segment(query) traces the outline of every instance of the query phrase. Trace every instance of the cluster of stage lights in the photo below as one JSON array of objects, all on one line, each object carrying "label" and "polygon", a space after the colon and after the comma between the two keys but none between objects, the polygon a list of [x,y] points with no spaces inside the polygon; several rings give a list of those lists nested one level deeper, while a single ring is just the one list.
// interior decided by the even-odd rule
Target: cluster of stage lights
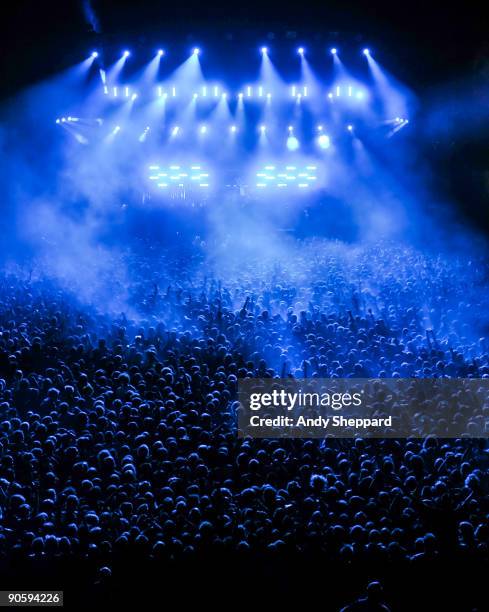
[{"label": "cluster of stage lights", "polygon": [[[261,85],[245,87],[241,92],[232,95],[222,90],[217,86],[204,86],[190,94],[194,100],[208,98],[239,99],[261,99],[270,103],[274,94]],[[335,84],[332,89],[324,94],[330,101],[339,98],[361,100],[366,98],[366,91],[347,83]],[[130,98],[134,100],[138,97],[138,93],[132,91],[130,87],[125,85],[109,86],[104,80],[104,94],[112,98]],[[163,87],[163,86],[156,87],[157,96],[164,99],[177,98],[180,93],[175,86]],[[292,85],[289,90],[290,96],[299,103],[303,98],[307,98],[309,94],[307,86]],[[157,57],[161,58],[167,54],[163,49],[158,49],[156,53]],[[132,55],[128,49],[122,52],[122,59],[126,59]],[[303,47],[299,47],[296,52],[301,56],[305,55],[307,50]],[[196,46],[192,51],[192,55],[200,55],[201,49]],[[338,53],[338,48],[332,47],[329,52],[335,57]],[[268,47],[261,47],[262,55],[268,55]],[[92,51],[92,58],[97,58],[100,54],[96,51]],[[362,50],[364,55],[371,55],[367,48]]]},{"label": "cluster of stage lights", "polygon": [[[326,135],[323,124],[316,125],[316,143],[320,149],[329,149],[331,145],[330,135]],[[291,151],[297,151],[300,147],[300,142],[296,135],[294,126],[289,125],[287,129],[287,137],[286,142],[287,148]],[[79,122],[80,118],[68,116],[56,119],[56,124],[75,123]],[[169,127],[169,133],[172,138],[183,135],[182,127],[177,125]],[[203,136],[210,134],[212,129],[206,124],[202,124],[197,127],[197,133]],[[150,126],[147,126],[139,136],[139,141],[144,143],[150,131]],[[232,135],[238,134],[241,131],[237,125],[233,124],[228,127],[228,132]],[[265,136],[268,131],[267,125],[263,124],[258,126],[257,130],[260,135]],[[121,130],[121,125],[116,125],[111,132],[113,135],[118,134]],[[396,118],[395,121],[398,124],[403,122],[407,123],[407,119]],[[348,132],[353,132],[353,125],[349,124],[345,127]],[[99,125],[103,124],[103,119],[96,119]]]},{"label": "cluster of stage lights", "polygon": [[[347,99],[362,100],[366,98],[366,93],[362,88],[357,88],[350,84],[339,84],[324,95],[331,101],[335,99]],[[258,86],[247,86],[233,97],[239,101],[246,99],[262,100],[270,103],[274,95],[260,84]],[[203,85],[199,90],[191,94],[193,100],[221,99],[226,100],[231,98],[230,94],[218,86],[211,86]],[[104,94],[114,98],[130,98],[134,101],[139,95],[128,86],[115,86],[109,87],[106,83],[104,86]],[[156,86],[156,96],[164,99],[179,98],[179,92],[177,86]],[[289,96],[298,102],[309,97],[309,88],[306,86],[293,85],[288,88]]]},{"label": "cluster of stage lights", "polygon": [[279,189],[283,189],[293,187],[300,189],[305,189],[313,185],[317,179],[316,171],[317,167],[314,165],[308,165],[303,168],[298,167],[295,165],[287,165],[283,167],[278,167],[275,165],[266,165],[260,171],[256,173],[256,188],[263,189],[273,187]]},{"label": "cluster of stage lights", "polygon": [[189,186],[203,188],[209,188],[209,172],[203,172],[201,165],[192,165],[188,167],[173,164],[168,166],[153,165],[149,166],[150,173],[149,180],[153,181],[158,188],[163,189],[174,187],[184,188]]},{"label": "cluster of stage lights", "polygon": [[[262,55],[268,55],[269,51],[269,47],[263,46],[259,49]],[[300,56],[304,56],[306,53],[306,49],[302,46],[297,48],[297,52]],[[197,47],[192,48],[192,55],[197,56],[201,54],[201,49]],[[161,48],[156,51],[156,55],[159,57],[163,57],[167,53]],[[128,50],[124,50],[122,54],[122,58],[128,58],[132,53]],[[330,50],[331,55],[337,55],[339,52],[336,47],[332,47]],[[364,48],[362,51],[363,55],[369,56],[372,54],[368,48]],[[99,55],[98,51],[93,51],[91,54],[92,59],[96,59]]]},{"label": "cluster of stage lights", "polygon": [[[254,176],[254,186],[259,190],[268,189],[275,189],[279,190],[290,189],[304,190],[317,185],[317,165],[309,165],[301,166],[288,164],[281,166],[273,164],[268,164],[258,169]],[[210,185],[210,174],[201,164],[183,165],[176,163],[165,166],[154,164],[150,165],[148,178],[158,189],[163,191],[174,188],[189,189],[208,189]]]}]

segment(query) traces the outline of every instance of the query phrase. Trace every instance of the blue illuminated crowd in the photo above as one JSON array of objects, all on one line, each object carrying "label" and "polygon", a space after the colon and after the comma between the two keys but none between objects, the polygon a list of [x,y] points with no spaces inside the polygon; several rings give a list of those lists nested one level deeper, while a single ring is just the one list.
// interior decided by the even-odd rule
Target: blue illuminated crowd
[{"label": "blue illuminated crowd", "polygon": [[[485,565],[489,556],[489,454],[486,440],[254,440],[237,438],[235,419],[237,380],[243,377],[303,376],[340,377],[489,377],[489,344],[483,336],[488,310],[488,263],[481,257],[434,256],[394,244],[349,248],[312,241],[299,250],[287,263],[244,262],[218,276],[209,262],[187,261],[172,281],[166,257],[136,258],[129,262],[133,279],[126,314],[105,314],[101,305],[86,305],[58,281],[40,274],[4,274],[0,280],[0,555],[3,565],[16,561],[39,563],[76,560],[90,565],[92,582],[108,586],[116,576],[119,559],[146,559],[156,565],[221,555],[312,556],[347,567],[362,564],[381,569],[393,564],[425,566],[442,558]],[[381,595],[383,578],[381,570],[359,585],[358,600],[343,594],[345,609],[390,609]]]}]

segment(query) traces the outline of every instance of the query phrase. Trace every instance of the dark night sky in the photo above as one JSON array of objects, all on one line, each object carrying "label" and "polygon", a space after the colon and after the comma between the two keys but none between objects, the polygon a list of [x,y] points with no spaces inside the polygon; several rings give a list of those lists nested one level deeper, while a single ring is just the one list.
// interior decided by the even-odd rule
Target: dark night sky
[{"label": "dark night sky", "polygon": [[14,0],[9,3],[2,3],[2,77],[0,85],[2,95],[11,93],[17,89],[78,60],[81,53],[108,40],[130,44],[146,35],[164,43],[169,37],[182,39],[191,34],[197,37],[204,32],[209,36],[223,37],[228,31],[240,35],[245,32],[258,41],[269,32],[275,32],[278,41],[289,31],[296,31],[305,40],[319,32],[328,40],[330,33],[338,32],[339,40],[369,44],[391,53],[404,68],[404,77],[413,84],[424,85],[451,79],[473,69],[478,60],[488,52],[489,20],[482,2],[446,3],[431,0],[351,2],[347,1],[301,0],[290,2],[244,0],[231,2],[214,2],[202,0],[179,0],[174,2],[150,0],[92,0],[91,4],[100,24],[101,36],[92,34],[84,15],[82,0]]}]

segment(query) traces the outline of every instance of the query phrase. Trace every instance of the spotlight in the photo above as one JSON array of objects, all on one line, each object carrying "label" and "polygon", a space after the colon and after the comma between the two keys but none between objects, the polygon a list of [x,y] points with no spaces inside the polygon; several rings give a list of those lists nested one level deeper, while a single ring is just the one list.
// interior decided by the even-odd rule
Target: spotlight
[{"label": "spotlight", "polygon": [[261,53],[263,54],[267,54],[268,52],[268,48],[266,47],[262,47],[261,49]]},{"label": "spotlight", "polygon": [[265,125],[262,125],[260,126],[260,130],[263,134],[266,130],[266,126]]},{"label": "spotlight", "polygon": [[58,117],[56,120],[56,124],[60,124],[60,120],[61,121]]},{"label": "spotlight", "polygon": [[370,55],[370,50],[367,48],[366,47],[363,51],[363,54],[366,56]]},{"label": "spotlight", "polygon": [[158,56],[160,57],[164,55],[164,50],[160,49],[159,49],[157,53]]},{"label": "spotlight", "polygon": [[336,48],[332,48],[330,51],[332,55],[336,55],[337,54],[337,50]]},{"label": "spotlight", "polygon": [[194,93],[193,96],[193,98],[194,100],[198,98],[198,93]]},{"label": "spotlight", "polygon": [[138,96],[138,94],[137,93],[133,93],[132,98],[131,96],[132,101],[136,100]]},{"label": "spotlight", "polygon": [[289,125],[291,126],[288,126],[288,130],[289,132],[293,132],[293,126]]},{"label": "spotlight", "polygon": [[193,54],[195,55],[199,55],[200,53],[200,49],[198,48],[194,48],[193,50]]},{"label": "spotlight", "polygon": [[294,136],[290,136],[287,140],[287,146],[288,150],[293,151],[295,151],[300,147],[298,139]]},{"label": "spotlight", "polygon": [[98,53],[97,51],[93,51],[91,55],[92,58],[96,58],[98,57]]},{"label": "spotlight", "polygon": [[237,131],[237,127],[234,125],[233,124],[230,128],[230,130],[233,134],[234,133]]},{"label": "spotlight", "polygon": [[305,48],[301,47],[297,49],[299,50],[297,51],[299,55],[302,55],[300,56],[304,55],[304,49]]},{"label": "spotlight", "polygon": [[268,100],[270,100],[272,96],[272,95],[271,93],[267,93],[266,97],[267,97]]},{"label": "spotlight", "polygon": [[347,127],[347,130],[350,132],[354,131],[353,130],[353,125],[349,124]]},{"label": "spotlight", "polygon": [[126,58],[130,56],[130,52],[127,50],[126,49],[123,53],[123,57]]},{"label": "spotlight", "polygon": [[207,127],[208,126],[202,125],[200,129],[200,133],[203,134],[207,133]]},{"label": "spotlight", "polygon": [[323,131],[323,127],[322,125],[318,125],[317,128],[318,131],[321,132]]},{"label": "spotlight", "polygon": [[319,136],[317,140],[318,144],[321,149],[328,149],[330,146],[330,140],[329,136],[323,134]]},{"label": "spotlight", "polygon": [[175,126],[172,130],[172,135],[175,136],[178,134],[180,129],[179,126]]},{"label": "spotlight", "polygon": [[240,100],[243,99],[243,95],[244,95],[241,91],[238,95],[238,97]]}]

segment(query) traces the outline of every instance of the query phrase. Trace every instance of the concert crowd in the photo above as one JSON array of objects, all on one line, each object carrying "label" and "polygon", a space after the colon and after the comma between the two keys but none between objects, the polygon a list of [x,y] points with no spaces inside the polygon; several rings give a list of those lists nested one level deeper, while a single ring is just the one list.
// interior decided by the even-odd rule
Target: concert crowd
[{"label": "concert crowd", "polygon": [[[291,592],[292,572],[310,563],[317,579],[330,594],[328,610],[401,610],[403,601],[423,609],[434,601],[416,592],[426,573],[442,566],[447,597],[463,597],[470,610],[481,610],[477,585],[456,583],[462,569],[487,568],[489,553],[489,449],[485,439],[238,440],[236,429],[236,396],[238,379],[246,377],[438,377],[489,378],[489,344],[487,340],[488,266],[484,257],[438,256],[393,244],[346,248],[311,240],[292,256],[275,263],[244,261],[227,269],[197,253],[190,260],[169,263],[171,255],[127,256],[128,284],[111,277],[113,295],[124,295],[124,312],[107,311],[102,301],[85,302],[63,281],[42,270],[5,270],[0,280],[0,563],[5,573],[16,564],[32,577],[72,572],[103,594],[132,576],[157,578],[171,587],[171,578],[187,571],[186,589],[207,589],[211,581],[233,580],[236,592],[245,588],[237,568],[254,567]],[[399,587],[400,574],[418,579],[417,586]]]}]

